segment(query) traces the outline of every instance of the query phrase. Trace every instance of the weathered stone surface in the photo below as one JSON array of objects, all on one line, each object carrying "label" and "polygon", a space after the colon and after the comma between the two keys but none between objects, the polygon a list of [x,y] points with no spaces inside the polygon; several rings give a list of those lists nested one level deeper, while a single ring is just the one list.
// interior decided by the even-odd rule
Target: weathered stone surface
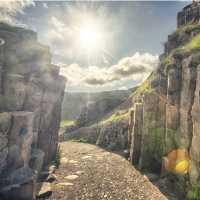
[{"label": "weathered stone surface", "polygon": [[11,114],[9,113],[0,113],[0,174],[4,168],[5,170],[5,168],[7,164],[8,148],[8,133],[10,129],[11,125]]},{"label": "weathered stone surface", "polygon": [[165,131],[164,133],[165,115],[164,116],[165,111],[166,99],[157,93],[157,91],[152,91],[152,92],[145,95],[143,101],[144,105],[143,124],[143,128],[141,156],[139,166],[142,169],[148,169],[151,171],[156,173],[160,171],[161,167],[161,159],[164,149],[164,137]]},{"label": "weathered stone surface", "polygon": [[32,131],[33,117],[33,113],[31,112],[24,112],[20,111],[22,112],[13,112],[12,115],[12,127],[9,133],[8,139],[9,139],[8,159],[8,166],[13,169],[20,168],[18,167],[28,166],[29,161],[30,157],[31,148],[32,140]]},{"label": "weathered stone surface", "polygon": [[3,187],[0,191],[0,192],[6,200],[15,199],[16,197],[21,200],[33,200],[35,197],[36,184],[35,180],[35,175],[34,171],[27,167],[23,167],[14,171],[6,177],[5,182],[7,186]]},{"label": "weathered stone surface", "polygon": [[172,105],[176,105],[179,104],[180,99],[180,95],[181,79],[181,71],[174,66],[172,67],[174,68],[169,69],[168,73],[168,77],[167,94],[167,99],[168,103]]},{"label": "weathered stone surface", "polygon": [[133,120],[134,120],[133,124],[134,124],[131,136],[131,142],[130,159],[132,164],[139,164],[139,161],[141,154],[142,137],[143,133],[143,104],[141,103],[135,103],[134,108],[134,116]]},{"label": "weathered stone surface", "polygon": [[79,117],[76,122],[77,126],[81,127],[82,126],[87,126],[94,123],[94,122],[98,122],[101,118],[107,114],[112,110],[123,102],[123,100],[121,99],[112,99],[107,98],[94,102],[92,102],[82,109],[82,110]]},{"label": "weathered stone surface", "polygon": [[35,198],[35,182],[37,177],[33,170],[38,174],[43,166],[43,159],[46,165],[53,157],[57,149],[58,136],[58,132],[60,120],[61,106],[65,84],[65,80],[59,75],[59,67],[51,65],[51,56],[48,47],[42,45],[37,42],[37,36],[35,32],[1,23],[0,24],[0,174],[1,178],[0,185],[0,190],[5,198],[12,199],[31,200]]},{"label": "weathered stone surface", "polygon": [[72,139],[80,141],[81,139],[84,143],[84,141],[90,143],[95,144],[98,138],[100,131],[100,127],[96,126],[92,126],[88,127],[82,127],[76,130],[66,134],[65,133],[64,140],[72,140]]},{"label": "weathered stone surface", "polygon": [[39,149],[33,149],[31,155],[30,163],[30,167],[38,174],[36,175],[39,175],[42,169],[43,165],[43,164],[45,153]]},{"label": "weathered stone surface", "polygon": [[200,5],[199,1],[193,1],[193,3],[184,7],[183,10],[178,13],[177,18],[177,25],[178,27],[183,26],[190,23],[198,23],[200,19],[200,13],[199,9]]},{"label": "weathered stone surface", "polygon": [[112,122],[107,125],[101,129],[96,143],[99,146],[107,148],[111,150],[122,150],[126,149],[128,141],[128,124],[127,120],[124,120],[120,121]]},{"label": "weathered stone surface", "polygon": [[132,138],[132,134],[134,123],[134,111],[132,108],[129,112],[129,117],[128,132],[128,147],[129,151],[131,148]]},{"label": "weathered stone surface", "polygon": [[4,82],[4,92],[2,97],[1,95],[0,106],[0,110],[3,111],[19,111],[23,109],[23,106],[26,94],[26,84],[23,76],[22,76],[18,74],[8,74]]},{"label": "weathered stone surface", "polygon": [[199,133],[200,127],[200,65],[198,65],[197,70],[196,86],[194,98],[194,102],[192,108],[192,113],[193,131],[191,145],[190,152],[192,160],[192,162],[190,168],[190,178],[192,182],[192,183],[196,183],[199,179],[200,181],[200,169],[199,165],[200,159],[200,147],[199,149],[200,141],[200,131]]},{"label": "weathered stone surface", "polygon": [[7,164],[8,149],[6,146],[2,151],[1,149],[0,156],[0,172],[1,174],[2,170],[6,168]]},{"label": "weathered stone surface", "polygon": [[[39,148],[46,153],[45,154],[44,163],[48,163],[54,156],[57,148],[58,140],[58,132],[60,123],[61,115],[61,105],[64,93],[63,94],[65,82],[63,78],[59,78],[59,83],[55,84],[54,81],[51,83],[53,90],[48,91],[48,90],[45,91],[42,100],[41,104],[40,117],[40,126],[38,134],[38,148]],[[54,88],[53,86],[54,83]]]},{"label": "weathered stone surface", "polygon": [[180,108],[180,128],[178,132],[177,141],[179,147],[184,148],[189,148],[190,146],[192,135],[192,121],[191,112],[196,84],[196,68],[192,66],[192,56],[189,57],[183,60],[182,69],[182,87],[181,91]]},{"label": "weathered stone surface", "polygon": [[37,186],[37,191],[38,189],[37,196],[39,198],[45,198],[49,197],[52,193],[51,184],[46,182],[41,182],[43,183],[38,183]]}]

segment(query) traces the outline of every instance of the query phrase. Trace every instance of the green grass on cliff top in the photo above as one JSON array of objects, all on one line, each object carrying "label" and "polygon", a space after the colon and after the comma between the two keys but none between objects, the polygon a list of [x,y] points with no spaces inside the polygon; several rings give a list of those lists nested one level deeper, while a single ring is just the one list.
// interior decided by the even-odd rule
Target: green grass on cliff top
[{"label": "green grass on cliff top", "polygon": [[65,128],[69,126],[71,126],[75,124],[75,122],[71,120],[63,120],[62,122],[61,120],[60,127],[61,128]]},{"label": "green grass on cliff top", "polygon": [[198,34],[192,38],[189,42],[183,45],[172,50],[170,54],[166,57],[164,61],[164,65],[166,65],[166,66],[171,64],[173,59],[172,59],[174,55],[178,53],[181,54],[188,52],[189,53],[195,52],[200,50],[200,33]]},{"label": "green grass on cliff top", "polygon": [[146,80],[139,86],[138,86],[136,90],[134,91],[133,96],[139,96],[145,93],[146,92],[152,91],[151,90],[151,83],[150,85],[151,79],[152,81],[155,77],[155,73],[153,71]]},{"label": "green grass on cliff top", "polygon": [[197,30],[200,30],[200,24],[196,23],[198,24],[191,23],[191,24],[186,25],[188,26],[183,26],[177,29],[175,33],[175,34],[183,32],[189,32]]},{"label": "green grass on cliff top", "polygon": [[190,50],[195,50],[200,49],[200,34],[198,34],[192,38],[190,42],[186,44],[183,48]]},{"label": "green grass on cliff top", "polygon": [[129,112],[127,111],[119,111],[113,114],[109,117],[100,123],[102,124],[102,125],[118,121],[125,119],[128,119],[129,115]]}]

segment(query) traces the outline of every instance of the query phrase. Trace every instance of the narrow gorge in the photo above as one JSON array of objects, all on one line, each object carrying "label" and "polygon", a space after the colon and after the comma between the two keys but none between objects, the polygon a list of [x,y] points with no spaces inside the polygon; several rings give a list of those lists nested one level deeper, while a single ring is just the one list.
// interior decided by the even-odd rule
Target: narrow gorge
[{"label": "narrow gorge", "polygon": [[[83,127],[66,134],[66,139],[73,139],[79,141],[85,141],[90,143],[94,143],[102,147],[119,153],[128,158],[133,165],[137,167],[140,171],[148,176],[150,180],[158,180],[153,182],[167,195],[169,199],[199,199],[200,177],[200,154],[199,143],[200,139],[199,134],[200,120],[200,94],[199,89],[200,85],[200,55],[199,51],[200,47],[200,37],[199,14],[200,6],[199,2],[194,1],[193,3],[185,7],[177,15],[177,30],[168,36],[168,40],[165,44],[164,52],[159,58],[159,64],[156,70],[152,72],[148,78],[138,87],[132,89],[132,93],[120,106],[116,106],[111,112],[96,123],[94,122],[92,126]],[[172,192],[167,191],[168,189]]]},{"label": "narrow gorge", "polygon": [[[43,35],[37,26],[38,34],[34,31],[22,27],[0,22],[0,200],[125,200],[200,200],[200,35],[200,1],[193,1],[177,13],[176,30],[168,38],[164,45],[164,53],[158,57],[147,54],[142,55],[138,52],[131,58],[136,62],[132,63],[130,57],[125,57],[117,63],[106,68],[89,65],[89,54],[87,58],[88,66],[84,68],[76,64],[78,55],[72,55],[71,60],[67,60],[67,51],[61,51],[65,55],[58,55],[63,45],[69,45],[71,54],[73,49],[72,41],[63,39],[61,34],[64,29],[64,38],[73,35],[64,22],[62,23],[53,15],[48,21],[48,26],[57,25],[57,30]],[[97,39],[102,38],[94,31],[80,30],[80,38],[74,38],[75,43],[81,42],[76,50],[84,49],[81,45],[86,44],[86,49],[92,48]],[[50,47],[41,44],[41,38],[45,35],[49,40],[58,35],[50,46],[54,47],[58,45],[51,55]],[[39,9],[47,9],[62,6],[45,2],[33,5]],[[75,64],[58,66],[54,64],[55,58],[63,56],[66,63],[73,61]],[[138,86],[136,80],[130,82],[129,77],[139,76],[141,80],[144,74],[148,75]],[[119,82],[118,87],[109,91],[100,90],[111,86]],[[78,18],[79,13],[72,9],[69,13]],[[105,66],[110,61],[103,57]],[[73,87],[81,92],[70,92]],[[92,92],[83,92],[85,88],[89,88]],[[120,86],[128,80],[127,87]],[[37,38],[40,32],[40,40]],[[56,39],[62,38],[62,42]]]}]

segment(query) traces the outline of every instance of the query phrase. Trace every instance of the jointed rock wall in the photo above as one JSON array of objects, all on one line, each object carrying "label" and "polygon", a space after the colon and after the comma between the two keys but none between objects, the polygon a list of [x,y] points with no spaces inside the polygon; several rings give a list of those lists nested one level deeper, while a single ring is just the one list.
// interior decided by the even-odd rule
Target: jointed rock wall
[{"label": "jointed rock wall", "polygon": [[[163,172],[163,166],[169,164],[167,158],[163,159],[164,156],[176,149],[184,149],[184,152],[188,152],[190,156],[190,160],[188,173],[181,176],[176,179],[179,183],[179,190],[181,184],[183,189],[179,192],[185,192],[194,187],[200,183],[200,147],[200,133],[199,135],[200,122],[200,62],[199,43],[197,43],[200,36],[200,28],[199,24],[194,23],[177,30],[177,31],[168,37],[168,41],[166,44],[164,53],[160,58],[160,63],[158,67],[146,81],[149,85],[149,90],[140,93],[139,95],[142,100],[138,103],[134,98],[134,117],[130,116],[129,138],[130,148],[130,156],[132,163],[137,165],[140,169],[158,173]],[[184,184],[190,182],[187,188]],[[193,3],[200,8],[199,4]]]},{"label": "jointed rock wall", "polygon": [[37,175],[42,167],[50,162],[54,156],[57,148],[58,138],[58,132],[60,120],[61,106],[64,93],[65,81],[63,77],[59,76],[59,68],[51,64],[51,56],[48,47],[42,45],[37,42],[37,36],[35,32],[21,28],[11,26],[1,23],[0,26],[0,111],[0,165],[1,187],[1,194],[10,199],[14,198],[11,196],[17,194],[18,199],[32,199],[35,195],[35,183]]}]

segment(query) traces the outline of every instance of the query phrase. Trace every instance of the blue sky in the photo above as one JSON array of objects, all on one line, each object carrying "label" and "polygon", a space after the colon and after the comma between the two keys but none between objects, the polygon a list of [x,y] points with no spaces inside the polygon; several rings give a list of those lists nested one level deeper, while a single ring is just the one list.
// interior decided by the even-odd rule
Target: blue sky
[{"label": "blue sky", "polygon": [[[176,28],[176,14],[186,5],[190,2],[174,1],[157,1],[107,2],[65,2],[53,1],[49,2],[41,1],[29,5],[16,15],[16,20],[37,32],[39,41],[44,44],[50,46],[53,57],[53,62],[62,66],[61,72],[68,80],[66,86],[66,90],[71,91],[89,91],[93,92],[106,90],[121,89],[132,87],[144,80],[153,69],[155,69],[158,62],[158,55],[163,52],[163,45],[167,38],[168,34],[172,33]],[[85,36],[85,27],[87,27]]]}]

